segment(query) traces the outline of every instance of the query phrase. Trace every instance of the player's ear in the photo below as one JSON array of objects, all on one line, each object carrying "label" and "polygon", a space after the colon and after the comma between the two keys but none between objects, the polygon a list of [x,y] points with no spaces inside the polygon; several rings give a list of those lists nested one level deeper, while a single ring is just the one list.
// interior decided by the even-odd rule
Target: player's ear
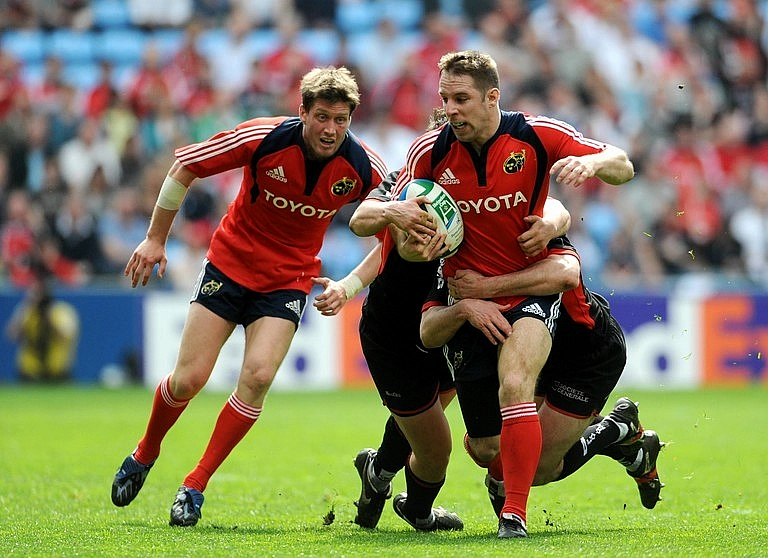
[{"label": "player's ear", "polygon": [[302,123],[306,125],[307,113],[303,103],[299,105],[299,115]]},{"label": "player's ear", "polygon": [[500,96],[500,90],[497,88],[491,88],[486,95],[488,103],[490,107],[494,107],[498,105],[499,100]]}]

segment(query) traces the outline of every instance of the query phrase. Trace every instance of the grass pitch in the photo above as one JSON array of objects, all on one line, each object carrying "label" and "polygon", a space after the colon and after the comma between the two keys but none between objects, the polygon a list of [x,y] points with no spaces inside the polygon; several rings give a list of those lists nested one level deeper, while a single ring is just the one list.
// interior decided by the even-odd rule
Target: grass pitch
[{"label": "grass pitch", "polygon": [[[567,480],[532,489],[528,510],[529,539],[497,540],[496,525],[483,483],[484,475],[463,452],[461,438],[464,433],[456,402],[448,410],[454,433],[454,450],[447,481],[437,503],[460,514],[466,530],[456,533],[415,533],[387,505],[377,530],[365,531],[352,523],[360,483],[351,462],[361,447],[378,447],[386,415],[374,391],[342,391],[326,393],[271,393],[257,424],[210,481],[200,524],[189,529],[168,527],[169,510],[179,484],[200,457],[226,394],[201,393],[193,402],[164,441],[163,451],[138,498],[128,508],[114,508],[109,497],[113,473],[142,435],[153,393],[143,389],[108,390],[79,387],[0,387],[0,551],[3,556],[134,556],[138,557],[287,556],[593,556],[768,557],[768,407],[765,387],[725,390],[627,392],[641,403],[641,420],[669,443],[659,459],[663,501],[652,511],[641,507],[634,483],[613,460],[598,456]],[[395,492],[405,489],[401,474],[395,481]]]}]

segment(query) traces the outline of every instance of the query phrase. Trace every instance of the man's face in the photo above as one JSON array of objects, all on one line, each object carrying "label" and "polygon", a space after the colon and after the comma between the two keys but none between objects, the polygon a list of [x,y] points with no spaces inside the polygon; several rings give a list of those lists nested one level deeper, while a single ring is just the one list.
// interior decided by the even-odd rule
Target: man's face
[{"label": "man's face", "polygon": [[323,160],[332,157],[338,150],[343,141],[351,121],[350,106],[344,102],[332,103],[322,100],[316,100],[308,111],[302,104],[300,108],[300,117],[304,125],[303,138],[307,148],[309,158],[315,160]]},{"label": "man's face", "polygon": [[473,78],[469,76],[442,72],[439,82],[439,93],[449,122],[460,142],[470,143],[479,150],[485,142],[493,136],[498,126],[498,89],[492,89],[484,95],[476,88]]}]

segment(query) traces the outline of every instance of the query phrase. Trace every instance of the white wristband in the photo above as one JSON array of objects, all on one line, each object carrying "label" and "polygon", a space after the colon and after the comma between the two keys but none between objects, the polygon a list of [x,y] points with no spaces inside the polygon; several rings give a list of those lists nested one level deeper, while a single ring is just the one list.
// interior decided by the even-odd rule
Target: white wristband
[{"label": "white wristband", "polygon": [[363,288],[363,284],[360,278],[356,274],[352,273],[346,277],[337,282],[342,285],[345,290],[346,294],[347,300],[350,300],[356,296]]},{"label": "white wristband", "polygon": [[166,176],[162,184],[157,200],[156,205],[164,209],[174,211],[179,210],[187,193],[188,188],[171,176]]}]

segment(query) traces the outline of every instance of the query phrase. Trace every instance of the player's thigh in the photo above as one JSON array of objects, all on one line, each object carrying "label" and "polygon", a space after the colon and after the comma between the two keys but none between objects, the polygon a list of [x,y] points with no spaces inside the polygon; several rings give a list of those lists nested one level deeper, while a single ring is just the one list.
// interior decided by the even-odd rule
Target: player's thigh
[{"label": "player's thigh", "polygon": [[512,323],[512,332],[502,345],[499,351],[498,369],[500,382],[500,391],[499,398],[502,405],[506,405],[533,400],[537,377],[548,357],[552,342],[550,331],[545,323],[539,319],[524,317]]},{"label": "player's thigh", "polygon": [[362,334],[360,338],[362,350],[372,377],[382,400],[394,415],[404,417],[414,416],[423,413],[432,407],[439,397],[444,384],[441,380],[442,371],[447,367],[440,355],[435,356],[432,352],[426,353],[414,344],[407,341],[400,343],[388,337],[384,342],[377,338]]},{"label": "player's thigh", "polygon": [[235,324],[226,320],[200,304],[193,302],[190,304],[182,335],[177,361],[171,380],[171,389],[175,397],[182,399],[191,397],[201,389],[209,378],[222,347],[235,328]]},{"label": "player's thigh", "polygon": [[442,348],[437,349],[429,349],[431,365],[436,371],[439,384],[439,396],[443,409],[447,408],[449,404],[453,401],[456,396],[456,387],[452,372],[448,366],[445,355]]},{"label": "player's thigh", "polygon": [[558,411],[544,402],[539,409],[539,417],[542,434],[542,449],[539,466],[539,471],[553,471],[558,467],[565,454],[580,438],[585,430],[592,422],[592,416],[582,417],[572,416]]},{"label": "player's thigh", "polygon": [[265,316],[249,324],[245,330],[245,352],[243,365],[238,383],[238,394],[251,404],[260,404],[267,390],[272,383],[278,370],[288,351],[296,330],[296,326],[292,321],[282,318]]},{"label": "player's thigh", "polygon": [[456,397],[456,389],[457,388],[453,387],[446,390],[441,390],[439,396],[440,401],[443,409],[447,408]]}]

